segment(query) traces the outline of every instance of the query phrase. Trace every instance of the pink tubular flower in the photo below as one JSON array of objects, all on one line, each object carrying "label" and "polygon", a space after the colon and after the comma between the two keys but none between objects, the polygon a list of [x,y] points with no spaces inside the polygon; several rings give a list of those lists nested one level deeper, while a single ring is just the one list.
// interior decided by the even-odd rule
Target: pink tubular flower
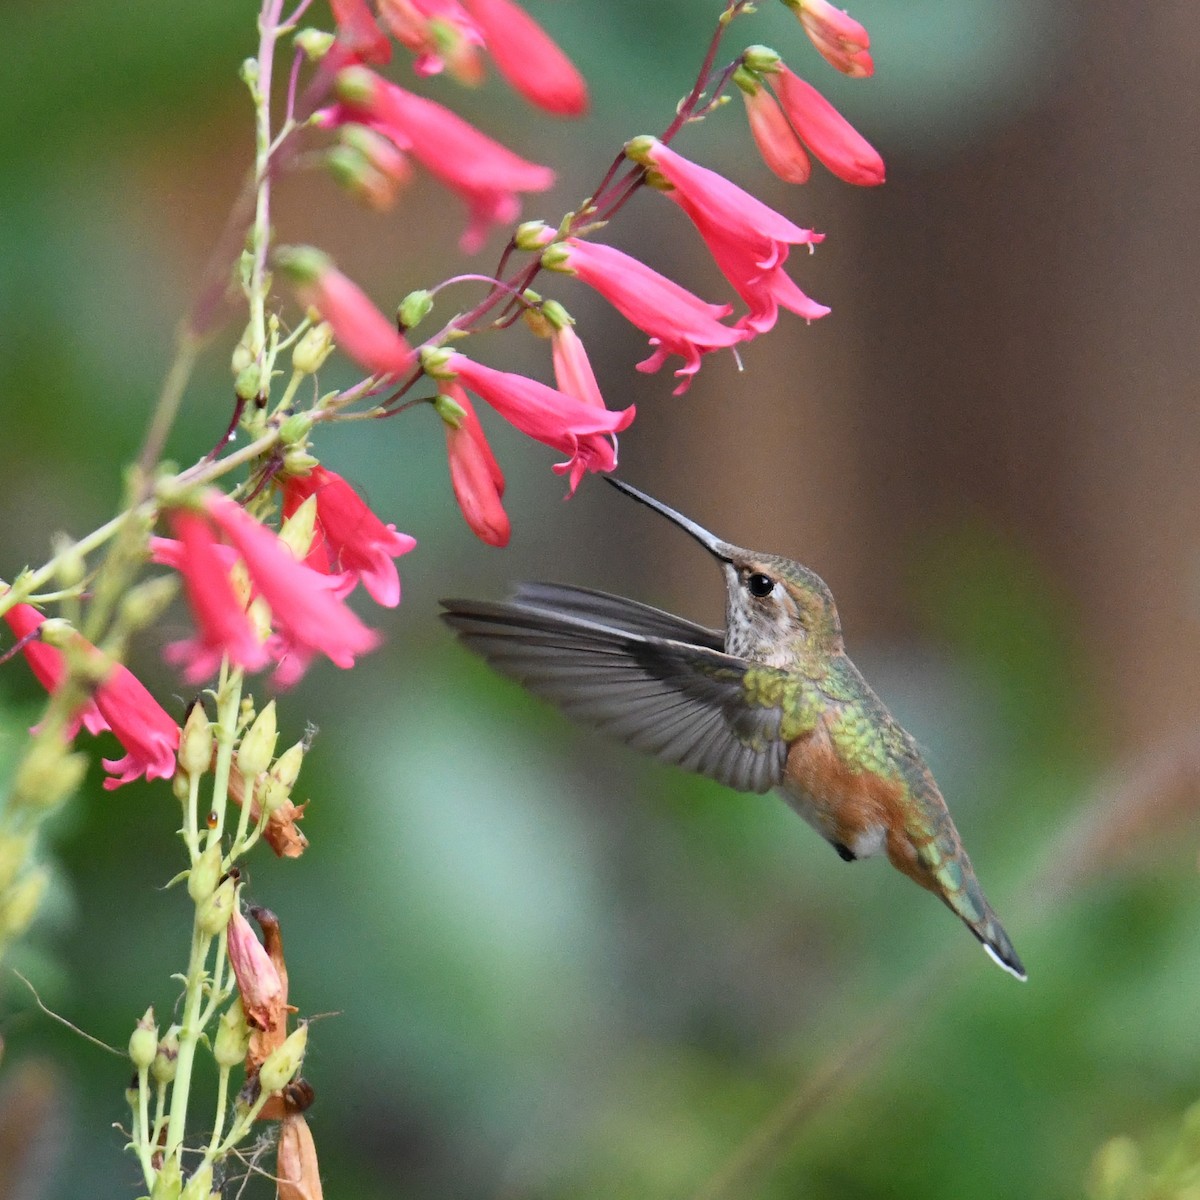
[{"label": "pink tubular flower", "polygon": [[[556,382],[561,391],[595,408],[605,409],[604,401],[583,344],[570,323],[555,326],[551,339],[553,363]],[[597,435],[586,435],[580,439],[578,452],[571,461],[554,465],[553,469],[556,474],[569,474],[569,494],[574,494],[585,472],[605,469],[594,464],[607,456],[608,441]]]},{"label": "pink tubular flower", "polygon": [[646,158],[673,187],[667,194],[688,215],[707,244],[716,264],[751,310],[736,325],[746,338],[772,328],[780,305],[810,320],[826,315],[829,309],[806,296],[782,270],[793,244],[816,245],[825,236],[800,227],[719,174],[686,159],[655,139],[645,139]]},{"label": "pink tubular flower", "polygon": [[758,86],[754,92],[742,91],[751,132],[761,156],[770,170],[785,182],[800,184],[808,180],[811,173],[811,163],[801,141],[772,94],[764,87]]},{"label": "pink tubular flower", "polygon": [[[22,646],[22,652],[36,679],[48,693],[53,693],[60,687],[66,675],[66,667],[61,650],[34,638]],[[19,640],[36,632],[46,618],[32,605],[16,604],[5,612],[4,619]],[[67,736],[73,739],[81,724],[92,734],[96,735],[109,729],[93,700],[89,700],[68,725]]]},{"label": "pink tubular flower", "polygon": [[561,49],[525,11],[510,0],[465,0],[465,4],[481,31],[498,70],[515,90],[533,104],[554,115],[572,117],[581,115],[588,107],[587,88],[582,76]]},{"label": "pink tubular flower", "polygon": [[225,656],[236,665],[251,671],[261,669],[268,661],[267,650],[257,636],[231,583],[229,555],[223,553],[207,520],[195,511],[179,509],[169,512],[168,519],[179,543],[178,561],[173,563],[181,572],[188,601],[198,627],[198,637],[167,646],[166,657],[170,663],[184,665],[184,678],[191,684],[197,684],[214,674]]},{"label": "pink tubular flower", "polygon": [[499,547],[507,546],[511,533],[511,525],[502,503],[505,479],[487,441],[471,402],[461,387],[449,380],[439,383],[439,391],[453,402],[463,414],[457,423],[443,416],[446,432],[448,460],[452,486],[461,511],[468,525],[483,542]]},{"label": "pink tubular flower", "polygon": [[480,132],[446,107],[408,92],[363,68],[353,68],[339,75],[337,89],[343,103],[325,121],[336,125],[347,119],[359,121],[387,135],[468,204],[470,219],[459,244],[466,253],[480,249],[492,224],[514,221],[519,212],[518,192],[541,192],[552,186],[556,175],[549,168],[529,162]]},{"label": "pink tubular flower", "polygon": [[745,339],[745,331],[722,323],[721,318],[733,311],[730,305],[711,305],[633,257],[610,246],[570,238],[549,248],[547,265],[557,269],[568,269],[612,304],[628,320],[648,334],[655,353],[637,365],[637,370],[649,373],[658,370],[670,354],[679,355],[685,363],[675,374],[681,381],[673,394],[684,393],[700,366],[703,353],[732,346]]},{"label": "pink tubular flower", "polygon": [[868,51],[870,40],[867,30],[858,22],[826,0],[786,0],[797,16],[816,49],[837,70],[849,76],[859,78],[872,75],[874,71],[873,59]]},{"label": "pink tubular flower", "polygon": [[[72,736],[81,721],[93,734],[110,729],[127,752],[120,760],[103,760],[104,767],[114,777],[104,780],[104,789],[111,790],[143,775],[148,779],[171,778],[174,774],[180,729],[136,677],[123,665],[113,663],[92,697],[77,715]],[[39,681],[50,692],[56,691],[66,678],[66,666],[61,652],[55,647],[35,641],[23,648],[26,658]],[[46,619],[30,605],[16,605],[5,614],[5,620],[19,637],[36,630]],[[87,655],[102,658],[100,652],[78,635],[74,635]]]},{"label": "pink tubular flower", "polygon": [[365,0],[329,0],[338,34],[338,41],[351,55],[355,61],[386,64],[391,58],[391,45],[387,37],[379,28]]},{"label": "pink tubular flower", "polygon": [[314,540],[305,562],[311,567],[326,574],[340,573],[361,582],[376,602],[389,608],[399,604],[401,593],[400,579],[393,559],[409,552],[416,546],[416,539],[397,531],[394,525],[385,525],[366,505],[345,479],[318,464],[307,476],[288,476],[283,488],[283,516],[288,517],[310,496],[315,496],[317,508]]},{"label": "pink tubular flower", "polygon": [[577,459],[585,458],[585,470],[610,471],[617,465],[612,435],[628,427],[635,415],[634,406],[618,411],[598,408],[541,383],[516,374],[495,370],[453,351],[447,360],[446,370],[455,374],[462,385],[482,398],[522,433],[571,455],[565,469],[573,469]]},{"label": "pink tubular flower", "polygon": [[275,633],[267,649],[279,664],[275,674],[276,684],[285,688],[298,680],[316,653],[322,653],[341,669],[353,666],[356,656],[374,649],[380,640],[335,594],[339,584],[338,577],[324,575],[299,562],[273,532],[255,520],[233,501],[218,493],[210,493],[203,502],[207,515],[243,558],[253,585],[269,607]]},{"label": "pink tubular flower", "polygon": [[237,984],[247,1024],[256,1029],[267,1030],[279,1025],[285,1017],[286,998],[283,983],[278,970],[247,920],[238,907],[231,916],[227,928],[227,951]]},{"label": "pink tubular flower", "polygon": [[335,267],[327,255],[308,247],[295,247],[282,250],[276,255],[276,263],[292,279],[301,302],[314,308],[333,329],[334,337],[344,352],[373,374],[398,375],[408,370],[415,361],[414,353],[398,330],[376,307],[363,291]]},{"label": "pink tubular flower", "polygon": [[483,35],[458,0],[379,0],[380,15],[398,41],[415,55],[414,70],[420,76],[436,75],[445,70],[460,83],[473,86],[483,82],[484,70],[479,51],[483,43]]},{"label": "pink tubular flower", "polygon": [[884,183],[885,169],[881,156],[818,91],[781,64],[769,78],[790,123],[812,154],[836,176],[846,182],[862,186],[874,186]]}]

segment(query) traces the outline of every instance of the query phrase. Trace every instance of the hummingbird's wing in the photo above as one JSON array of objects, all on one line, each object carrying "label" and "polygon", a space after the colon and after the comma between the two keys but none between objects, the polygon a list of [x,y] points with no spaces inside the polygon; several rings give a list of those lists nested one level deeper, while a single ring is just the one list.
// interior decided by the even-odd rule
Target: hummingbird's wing
[{"label": "hummingbird's wing", "polygon": [[[781,782],[788,749],[780,734],[781,708],[762,699],[768,689],[746,689],[745,676],[751,664],[712,647],[644,632],[648,628],[673,628],[685,632],[697,627],[658,611],[602,594],[601,618],[579,613],[585,599],[571,588],[574,611],[557,612],[522,602],[490,603],[455,599],[443,600],[443,617],[467,644],[500,671],[567,712],[664,761],[710,777],[740,791],[764,792]],[[772,670],[755,665],[756,677]]]},{"label": "hummingbird's wing", "polygon": [[717,651],[724,651],[725,636],[723,631],[714,630],[645,604],[601,591],[564,584],[541,582],[524,582],[518,586],[512,598],[513,602],[553,613],[578,616],[590,621],[629,632],[702,646]]}]

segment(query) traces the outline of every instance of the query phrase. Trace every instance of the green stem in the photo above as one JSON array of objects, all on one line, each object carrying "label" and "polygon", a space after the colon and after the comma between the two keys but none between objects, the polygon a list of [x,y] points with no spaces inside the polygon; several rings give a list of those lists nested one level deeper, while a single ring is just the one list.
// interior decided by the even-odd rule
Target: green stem
[{"label": "green stem", "polygon": [[187,1114],[195,1053],[203,1027],[199,1020],[203,996],[205,972],[204,967],[213,938],[199,929],[198,912],[193,927],[192,943],[186,980],[184,1011],[179,1036],[179,1050],[164,1152],[166,1158],[177,1152],[185,1136]]},{"label": "green stem", "polygon": [[230,1067],[223,1066],[219,1068],[218,1085],[213,1132],[201,1166],[209,1165],[213,1162],[220,1139],[224,1123],[230,1072]]},{"label": "green stem", "polygon": [[205,848],[219,843],[223,834],[228,800],[228,789],[238,722],[244,673],[240,668],[225,673],[223,667],[223,677],[218,690],[218,720],[215,730],[217,753],[212,795],[212,815]]},{"label": "green stem", "polygon": [[156,1173],[153,1166],[149,1134],[149,1103],[148,1068],[138,1068],[138,1106],[134,1136],[134,1144],[136,1153],[143,1171],[144,1180],[148,1189],[152,1188],[156,1177]]}]

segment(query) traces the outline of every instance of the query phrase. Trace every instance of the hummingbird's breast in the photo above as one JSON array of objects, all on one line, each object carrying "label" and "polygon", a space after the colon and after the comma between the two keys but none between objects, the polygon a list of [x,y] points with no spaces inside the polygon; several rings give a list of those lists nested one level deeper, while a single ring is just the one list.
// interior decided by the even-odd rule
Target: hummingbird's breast
[{"label": "hummingbird's breast", "polygon": [[812,733],[796,740],[789,750],[781,790],[794,809],[829,842],[848,848],[856,858],[872,857],[887,849],[889,832],[903,827],[902,807],[905,789],[900,781],[883,777],[869,770],[853,769],[840,755],[824,721],[819,721]]}]

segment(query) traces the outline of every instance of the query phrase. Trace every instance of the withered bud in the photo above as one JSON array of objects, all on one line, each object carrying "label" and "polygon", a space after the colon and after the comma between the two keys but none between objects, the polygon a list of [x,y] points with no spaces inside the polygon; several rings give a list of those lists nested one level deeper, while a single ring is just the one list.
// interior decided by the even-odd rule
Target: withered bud
[{"label": "withered bud", "polygon": [[289,1112],[283,1119],[280,1130],[276,1162],[277,1200],[322,1200],[323,1194],[314,1140],[305,1118],[300,1112]]}]

